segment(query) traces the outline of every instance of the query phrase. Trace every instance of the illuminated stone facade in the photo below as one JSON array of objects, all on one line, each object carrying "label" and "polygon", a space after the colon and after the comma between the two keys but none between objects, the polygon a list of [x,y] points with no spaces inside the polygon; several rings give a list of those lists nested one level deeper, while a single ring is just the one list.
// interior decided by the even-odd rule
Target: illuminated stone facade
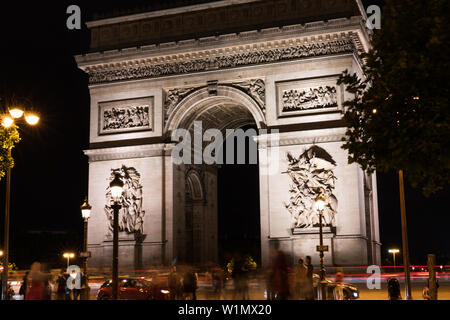
[{"label": "illuminated stone facade", "polygon": [[[375,176],[368,176],[355,164],[348,165],[346,151],[341,148],[345,129],[342,122],[343,102],[349,93],[335,83],[339,74],[346,69],[361,74],[361,64],[356,52],[369,49],[368,34],[364,26],[364,12],[359,1],[344,0],[338,1],[220,1],[212,3],[88,22],[92,35],[91,52],[75,57],[79,67],[90,76],[91,111],[90,148],[84,152],[89,158],[89,201],[93,207],[89,224],[89,249],[92,253],[90,267],[110,268],[112,245],[109,229],[107,190],[112,169],[133,168],[140,176],[133,192],[140,194],[129,198],[133,226],[120,232],[120,268],[130,269],[182,261],[200,264],[218,260],[217,169],[214,165],[174,165],[171,151],[175,144],[170,138],[173,131],[180,128],[192,130],[194,121],[202,121],[204,128],[231,129],[250,124],[270,132],[257,137],[260,163],[269,160],[278,162],[279,166],[275,174],[267,175],[260,169],[260,220],[262,265],[269,263],[269,245],[277,243],[296,260],[298,256],[311,255],[317,265],[318,227],[310,203],[316,184],[326,188],[330,201],[324,242],[330,249],[324,256],[328,265],[366,265],[380,262],[376,181]],[[266,143],[272,128],[279,130],[279,146]],[[299,180],[297,173],[309,176]],[[207,21],[223,21],[214,25]],[[295,161],[302,162],[302,170]],[[136,216],[140,219],[136,230]]]}]

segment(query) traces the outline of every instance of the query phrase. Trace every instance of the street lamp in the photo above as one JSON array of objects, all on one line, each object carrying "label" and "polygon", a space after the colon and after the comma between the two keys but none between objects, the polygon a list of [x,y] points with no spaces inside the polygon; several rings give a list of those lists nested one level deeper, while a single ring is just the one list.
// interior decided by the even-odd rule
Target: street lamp
[{"label": "street lamp", "polygon": [[389,249],[388,252],[392,254],[393,254],[393,258],[394,270],[395,271],[396,264],[395,260],[396,262],[395,258],[395,254],[399,253],[401,251],[398,249]]},{"label": "street lamp", "polygon": [[115,173],[114,179],[110,183],[110,188],[111,194],[113,201],[113,209],[114,213],[113,222],[113,250],[112,273],[112,295],[114,300],[118,300],[118,228],[118,217],[119,211],[121,207],[120,203],[123,190],[123,183],[118,173]]},{"label": "street lamp", "polygon": [[67,268],[69,267],[70,263],[70,259],[75,257],[75,254],[71,252],[67,252],[63,254],[63,257],[67,259]]},{"label": "street lamp", "polygon": [[[87,243],[88,237],[88,220],[90,216],[92,207],[90,206],[86,197],[83,204],[80,207],[83,220],[84,220],[84,227],[83,260],[83,269],[86,285],[86,293],[89,293],[88,280],[87,276],[88,262],[88,241]],[[89,295],[85,293],[85,297],[89,297]]]},{"label": "street lamp", "polygon": [[[80,208],[81,210],[81,217],[83,218],[84,222],[84,236],[83,249],[85,256],[87,253],[87,229],[88,225],[87,225],[89,218],[91,215],[91,211],[92,207],[91,206],[88,202],[86,196],[83,203]],[[87,273],[87,260],[88,256],[84,257],[83,267],[85,276]]]},{"label": "street lamp", "polygon": [[319,291],[320,295],[320,299],[322,300],[326,299],[326,281],[325,277],[324,258],[324,253],[325,249],[323,243],[323,222],[322,224],[323,216],[323,211],[325,207],[326,203],[326,199],[321,191],[320,194],[316,197],[315,202],[316,208],[319,213],[319,228],[320,244],[318,250],[320,253],[320,289]]},{"label": "street lamp", "polygon": [[[4,232],[4,244],[3,265],[8,267],[9,263],[9,235],[10,213],[11,167],[9,167],[6,172],[5,209]],[[19,108],[13,108],[9,110],[9,114],[2,116],[1,125],[5,128],[9,128],[13,126],[22,119],[25,114],[25,121],[28,125],[35,126],[39,121],[39,117],[35,114],[28,112],[26,112]],[[2,270],[3,275],[2,278],[2,296],[5,300],[7,296],[8,271],[7,267]],[[12,153],[12,147],[9,147],[8,152],[8,157],[11,157]]]}]

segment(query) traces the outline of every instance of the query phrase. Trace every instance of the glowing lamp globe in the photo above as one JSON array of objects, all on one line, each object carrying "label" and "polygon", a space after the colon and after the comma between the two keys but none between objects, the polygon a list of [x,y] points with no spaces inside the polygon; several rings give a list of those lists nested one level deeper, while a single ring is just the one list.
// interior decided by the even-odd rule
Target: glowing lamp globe
[{"label": "glowing lamp globe", "polygon": [[81,207],[81,211],[83,219],[87,220],[88,219],[89,219],[91,212],[91,207],[88,202],[87,199],[87,197]]},{"label": "glowing lamp globe", "polygon": [[118,201],[122,195],[123,189],[123,183],[119,176],[119,174],[115,174],[115,175],[114,179],[110,182],[110,190],[114,201]]},{"label": "glowing lamp globe", "polygon": [[14,109],[9,110],[10,115],[15,119],[21,118],[24,112],[24,111],[18,108],[14,108]]},{"label": "glowing lamp globe", "polygon": [[39,118],[38,116],[33,114],[28,114],[30,115],[26,115],[25,118],[26,122],[31,125],[35,125],[39,122]]},{"label": "glowing lamp globe", "polygon": [[325,207],[326,203],[326,199],[321,192],[317,197],[316,196],[315,203],[316,208],[320,213]]},{"label": "glowing lamp globe", "polygon": [[2,122],[2,126],[6,128],[7,128],[11,127],[14,123],[14,122],[13,118],[9,117],[10,116],[5,116],[4,118],[3,116]]}]

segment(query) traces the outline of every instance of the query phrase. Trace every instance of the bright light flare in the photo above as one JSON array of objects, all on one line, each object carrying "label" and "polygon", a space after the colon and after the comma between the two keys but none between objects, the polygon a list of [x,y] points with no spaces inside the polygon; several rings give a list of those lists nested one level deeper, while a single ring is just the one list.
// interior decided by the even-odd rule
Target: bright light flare
[{"label": "bright light flare", "polygon": [[24,113],[24,111],[18,108],[14,108],[14,109],[9,110],[10,115],[15,119],[21,118]]},{"label": "bright light flare", "polygon": [[31,125],[35,125],[39,122],[40,118],[37,115],[33,114],[29,114],[25,116],[25,119],[27,123]]},{"label": "bright light flare", "polygon": [[320,212],[325,209],[326,203],[326,198],[322,195],[324,194],[320,193],[315,200],[315,205],[317,210]]},{"label": "bright light flare", "polygon": [[2,126],[6,128],[7,128],[11,127],[14,123],[14,119],[8,116],[4,116],[6,117],[3,117],[2,122]]}]

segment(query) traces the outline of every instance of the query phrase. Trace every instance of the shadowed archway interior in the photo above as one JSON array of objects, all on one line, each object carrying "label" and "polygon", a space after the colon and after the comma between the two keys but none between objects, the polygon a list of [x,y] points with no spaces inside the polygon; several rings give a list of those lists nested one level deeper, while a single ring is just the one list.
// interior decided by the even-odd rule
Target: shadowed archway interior
[{"label": "shadowed archway interior", "polygon": [[[186,262],[200,265],[213,261],[222,265],[226,264],[235,253],[251,255],[256,261],[260,262],[260,248],[259,175],[257,163],[249,164],[249,150],[253,143],[253,152],[257,152],[256,143],[245,137],[245,164],[237,164],[237,139],[232,136],[227,137],[226,129],[240,129],[244,130],[253,129],[253,135],[257,135],[257,127],[253,116],[245,106],[235,102],[218,98],[192,113],[187,114],[180,123],[178,127],[188,130],[192,139],[194,135],[194,122],[201,124],[202,134],[209,129],[217,129],[222,132],[223,142],[219,151],[226,160],[226,139],[234,139],[234,164],[219,164],[192,166],[185,166],[185,209],[184,214],[185,228],[184,245]],[[215,250],[211,249],[207,241],[215,241]],[[203,141],[203,149],[211,142]]]},{"label": "shadowed archway interior", "polygon": [[[226,163],[218,167],[218,208],[219,262],[223,265],[227,263],[233,256],[240,255],[249,255],[260,265],[261,259],[260,219],[259,176],[258,164],[252,164],[249,160],[250,158],[249,153],[252,147],[248,138],[246,138],[245,154],[246,164],[237,164],[236,153],[236,142],[234,152],[235,158],[234,164],[228,164]],[[240,128],[245,131],[248,130],[256,130],[256,125],[246,125]],[[226,156],[226,142],[224,142],[224,156]],[[226,139],[236,139],[233,136]]]}]

